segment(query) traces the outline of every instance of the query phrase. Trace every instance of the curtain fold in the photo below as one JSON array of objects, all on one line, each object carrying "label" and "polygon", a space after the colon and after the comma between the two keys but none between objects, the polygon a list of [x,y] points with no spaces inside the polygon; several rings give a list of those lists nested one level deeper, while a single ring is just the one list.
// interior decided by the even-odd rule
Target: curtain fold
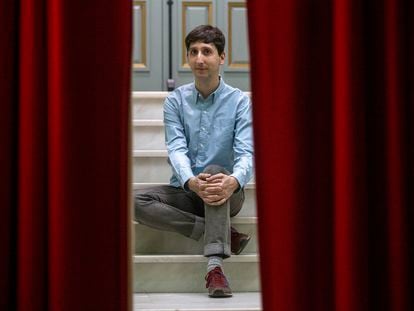
[{"label": "curtain fold", "polygon": [[0,247],[2,255],[0,261],[0,310],[127,310],[131,304],[130,275],[128,190],[130,77],[131,51],[131,3],[127,1],[104,0],[100,1],[30,0],[12,1],[0,0],[0,65],[1,73],[0,96],[1,188]]},{"label": "curtain fold", "polygon": [[[390,304],[396,310],[403,310],[410,295],[407,289],[409,281],[407,275],[409,264],[408,250],[413,248],[413,244],[409,244],[407,233],[410,223],[405,221],[406,216],[405,205],[414,208],[413,201],[407,199],[414,189],[408,189],[405,184],[410,181],[404,177],[412,176],[413,165],[407,165],[414,154],[406,151],[409,147],[412,151],[412,139],[413,127],[410,128],[408,124],[412,122],[414,116],[412,107],[414,103],[412,98],[404,94],[406,83],[411,83],[411,89],[413,80],[409,78],[405,74],[412,75],[412,71],[405,72],[408,68],[413,69],[412,64],[407,63],[407,52],[413,52],[412,47],[413,40],[411,37],[411,48],[406,46],[408,28],[413,26],[412,22],[403,29],[399,25],[401,20],[407,22],[407,17],[398,5],[402,2],[387,1],[385,5],[385,32],[384,39],[386,43],[385,54],[386,59],[385,64],[386,82],[387,88],[385,92],[386,111],[386,136],[385,140],[387,165],[386,172],[388,178],[386,203],[390,207],[387,212],[388,247],[389,251],[387,260],[391,263],[388,272],[388,277],[390,284]],[[405,109],[400,103],[410,99],[411,111]],[[409,119],[405,119],[404,113],[408,113]],[[413,59],[413,53],[409,58]],[[407,145],[411,142],[411,146]],[[411,168],[411,176],[409,172]]]},{"label": "curtain fold", "polygon": [[16,129],[18,135],[17,140],[18,146],[15,155],[18,160],[16,173],[17,177],[17,234],[17,289],[16,296],[18,309],[23,310],[30,305],[35,311],[47,306],[47,290],[48,262],[47,254],[48,244],[47,240],[48,232],[47,165],[47,119],[47,55],[46,38],[44,34],[46,27],[46,13],[41,5],[32,1],[23,0],[18,4],[20,11],[15,40],[18,40],[18,51],[15,52],[18,57],[17,70],[18,78],[14,87],[18,93],[14,104],[18,106],[17,115],[18,123]]},{"label": "curtain fold", "polygon": [[15,192],[17,180],[16,171],[17,164],[14,155],[17,148],[16,144],[17,140],[16,131],[12,129],[16,128],[16,110],[14,105],[10,105],[15,95],[12,81],[17,80],[16,67],[16,62],[14,34],[17,9],[15,1],[0,1],[0,19],[1,23],[0,32],[0,129],[0,146],[1,150],[0,155],[0,217],[1,221],[0,230],[0,247],[1,251],[0,262],[0,305],[0,309],[7,309],[15,300],[15,291],[11,289],[16,287],[15,269],[16,257],[16,233],[15,229],[16,217],[16,199]]},{"label": "curtain fold", "polygon": [[277,1],[248,1],[249,26],[255,141],[256,174],[263,303],[265,310],[412,310],[414,301],[408,290],[413,285],[413,213],[414,149],[413,105],[413,37],[409,35],[414,19],[414,5],[409,1],[308,0]]}]

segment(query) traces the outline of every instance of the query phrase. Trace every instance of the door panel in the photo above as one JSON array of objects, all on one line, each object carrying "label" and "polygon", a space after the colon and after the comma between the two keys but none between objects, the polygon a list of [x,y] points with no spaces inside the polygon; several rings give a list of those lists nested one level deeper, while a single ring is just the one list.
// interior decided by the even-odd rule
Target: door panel
[{"label": "door panel", "polygon": [[220,16],[220,24],[217,26],[222,29],[225,33],[227,41],[226,44],[226,61],[223,67],[223,74],[225,81],[231,85],[239,88],[244,91],[250,91],[249,58],[248,34],[247,19],[247,9],[245,1],[235,1],[225,0],[222,9],[219,8],[218,16]]},{"label": "door panel", "polygon": [[161,18],[163,9],[163,1],[155,0],[148,0],[136,1],[133,2],[134,7],[133,12],[134,29],[133,36],[134,41],[133,52],[133,70],[132,89],[135,91],[159,91],[163,90],[162,82],[164,79],[164,72],[163,68],[164,64],[163,47],[163,19]]}]

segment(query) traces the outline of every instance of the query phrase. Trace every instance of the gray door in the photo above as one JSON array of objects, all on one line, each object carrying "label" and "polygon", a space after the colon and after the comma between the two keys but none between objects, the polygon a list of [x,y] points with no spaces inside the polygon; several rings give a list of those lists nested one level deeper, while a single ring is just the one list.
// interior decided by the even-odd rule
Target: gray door
[{"label": "gray door", "polygon": [[[247,25],[247,11],[245,1],[221,0],[204,1],[200,0],[185,1],[181,0],[174,0],[172,7],[172,76],[176,87],[186,83],[192,82],[193,78],[187,63],[184,39],[187,33],[196,26],[202,24],[211,24],[220,28],[226,36],[226,61],[221,73],[226,82],[245,91],[250,91],[248,42]],[[169,75],[169,36],[168,9],[167,0],[146,0],[141,1],[134,1],[134,48],[133,91],[167,91],[166,81]]]},{"label": "gray door", "polygon": [[163,0],[144,0],[140,1],[134,0],[133,13],[133,41],[134,45],[133,50],[133,85],[132,87],[134,91],[157,91],[164,90],[163,85],[164,76],[163,75],[163,56],[162,52],[163,46],[163,20],[162,16],[163,6]]}]

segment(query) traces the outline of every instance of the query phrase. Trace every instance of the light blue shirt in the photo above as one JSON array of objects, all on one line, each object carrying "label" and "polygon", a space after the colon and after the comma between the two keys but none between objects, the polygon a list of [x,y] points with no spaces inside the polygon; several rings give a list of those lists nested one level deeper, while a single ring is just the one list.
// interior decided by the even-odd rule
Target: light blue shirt
[{"label": "light blue shirt", "polygon": [[192,177],[202,172],[207,165],[216,164],[225,167],[237,180],[243,188],[253,175],[253,147],[251,105],[249,97],[240,90],[232,87],[224,83],[223,79],[220,79],[220,83],[217,89],[205,99],[197,90],[194,83],[182,86],[173,91],[165,100],[164,107],[165,140],[168,151],[169,161],[174,175],[170,178],[170,184],[177,187],[182,186]]}]

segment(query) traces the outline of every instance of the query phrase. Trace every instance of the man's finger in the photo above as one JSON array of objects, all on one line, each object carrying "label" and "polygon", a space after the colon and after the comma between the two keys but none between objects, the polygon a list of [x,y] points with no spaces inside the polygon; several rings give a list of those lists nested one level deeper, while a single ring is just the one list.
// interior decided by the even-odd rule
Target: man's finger
[{"label": "man's finger", "polygon": [[218,194],[223,192],[222,188],[221,187],[213,186],[214,187],[210,186],[206,186],[204,190],[205,192],[210,193]]},{"label": "man's finger", "polygon": [[224,197],[222,195],[216,194],[210,194],[210,193],[202,197],[209,202],[209,203],[218,201],[223,199]]},{"label": "man's finger", "polygon": [[222,173],[218,173],[220,174],[217,174],[210,176],[206,178],[206,181],[211,182],[215,180],[222,180],[224,176],[228,176]]},{"label": "man's finger", "polygon": [[221,189],[223,188],[223,184],[221,182],[217,183],[211,183],[207,182],[206,184],[206,188],[221,188]]},{"label": "man's finger", "polygon": [[197,175],[197,179],[198,178],[204,181],[212,175],[210,174],[205,173],[201,173]]}]

